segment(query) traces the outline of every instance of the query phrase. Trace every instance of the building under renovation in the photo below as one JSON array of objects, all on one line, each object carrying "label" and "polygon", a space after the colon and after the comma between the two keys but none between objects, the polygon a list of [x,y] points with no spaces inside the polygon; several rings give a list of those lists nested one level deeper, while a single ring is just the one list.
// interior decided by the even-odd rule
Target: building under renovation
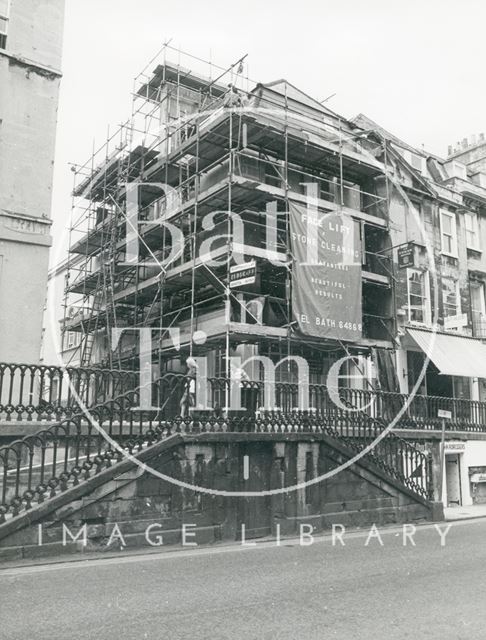
[{"label": "building under renovation", "polygon": [[[149,348],[155,372],[184,371],[187,357],[206,356],[209,377],[230,377],[230,357],[241,357],[248,380],[260,381],[264,374],[263,358],[280,364],[277,375],[281,381],[298,381],[297,357],[308,362],[311,383],[324,383],[331,366],[342,358],[340,385],[358,388],[374,388],[448,398],[484,399],[486,373],[485,308],[486,178],[474,149],[486,147],[482,138],[454,149],[447,160],[420,151],[394,137],[364,115],[349,122],[286,80],[262,84],[247,78],[245,57],[223,69],[166,47],[135,81],[132,115],[76,173],[63,320],[64,341],[78,364],[137,370],[141,350]],[[152,327],[150,345],[138,330]],[[225,398],[212,398],[224,407]]]}]

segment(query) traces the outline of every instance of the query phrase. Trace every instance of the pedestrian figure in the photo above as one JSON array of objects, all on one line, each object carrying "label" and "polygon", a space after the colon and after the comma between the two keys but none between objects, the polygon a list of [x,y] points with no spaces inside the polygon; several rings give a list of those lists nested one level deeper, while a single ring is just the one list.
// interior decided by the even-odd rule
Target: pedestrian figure
[{"label": "pedestrian figure", "polygon": [[190,357],[186,360],[187,371],[184,385],[184,389],[180,404],[180,415],[184,418],[189,416],[191,408],[195,406],[195,393],[196,387],[197,363],[194,358]]}]

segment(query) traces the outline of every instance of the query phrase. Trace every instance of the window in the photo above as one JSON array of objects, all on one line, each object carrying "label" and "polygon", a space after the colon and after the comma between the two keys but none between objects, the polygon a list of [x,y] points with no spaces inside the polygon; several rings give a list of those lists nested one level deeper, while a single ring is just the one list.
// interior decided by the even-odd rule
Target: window
[{"label": "window", "polygon": [[477,280],[470,280],[470,288],[471,308],[472,320],[473,336],[480,338],[486,338],[486,310],[485,299],[484,282]]},{"label": "window", "polygon": [[80,341],[79,336],[76,332],[68,331],[65,335],[65,344],[64,348],[67,350],[78,346]]},{"label": "window", "polygon": [[453,164],[453,175],[456,177],[466,180],[467,178],[467,169],[465,165],[461,163],[455,162]]},{"label": "window", "polygon": [[407,269],[407,283],[408,305],[408,318],[409,322],[428,325],[430,324],[430,292],[429,275],[427,271],[422,271],[415,269]]},{"label": "window", "polygon": [[467,212],[464,216],[466,235],[466,244],[467,248],[478,251],[480,250],[479,233],[478,217],[476,213]]},{"label": "window", "polygon": [[423,158],[420,156],[412,152],[410,152],[410,159],[412,167],[422,172],[423,168]]},{"label": "window", "polygon": [[0,0],[0,49],[6,49],[7,33],[8,22],[9,10],[9,0]]},{"label": "window", "polygon": [[453,257],[457,257],[457,237],[456,218],[455,213],[443,210],[440,213],[441,243],[441,250],[443,254]]},{"label": "window", "polygon": [[443,310],[443,316],[447,317],[459,315],[461,312],[460,297],[459,282],[452,278],[442,277],[442,284]]}]

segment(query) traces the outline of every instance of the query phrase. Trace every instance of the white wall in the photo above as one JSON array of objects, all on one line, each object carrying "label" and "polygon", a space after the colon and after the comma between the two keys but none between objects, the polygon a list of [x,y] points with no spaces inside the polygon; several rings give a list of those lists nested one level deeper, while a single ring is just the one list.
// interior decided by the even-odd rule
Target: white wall
[{"label": "white wall", "polygon": [[[460,454],[460,472],[462,495],[462,502],[463,506],[469,506],[473,504],[471,492],[471,485],[469,479],[469,467],[486,466],[486,440],[474,440],[470,439],[465,442],[465,448],[464,453]],[[443,491],[442,500],[445,506],[447,506],[447,496],[445,471],[444,469],[443,484]],[[446,451],[446,456],[448,455]]]}]

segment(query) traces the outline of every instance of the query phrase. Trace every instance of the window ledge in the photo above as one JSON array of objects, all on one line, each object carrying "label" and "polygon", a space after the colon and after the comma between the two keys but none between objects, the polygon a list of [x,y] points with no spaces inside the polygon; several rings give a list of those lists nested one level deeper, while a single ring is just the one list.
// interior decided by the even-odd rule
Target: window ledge
[{"label": "window ledge", "polygon": [[433,323],[423,323],[415,321],[408,320],[408,325],[412,327],[430,329],[432,330],[434,328],[432,324]]},{"label": "window ledge", "polygon": [[40,75],[49,76],[53,78],[58,77],[58,78],[62,77],[62,71],[46,66],[17,54],[11,53],[4,49],[0,49],[0,56],[6,57],[20,65],[31,68],[35,71],[37,71]]}]

